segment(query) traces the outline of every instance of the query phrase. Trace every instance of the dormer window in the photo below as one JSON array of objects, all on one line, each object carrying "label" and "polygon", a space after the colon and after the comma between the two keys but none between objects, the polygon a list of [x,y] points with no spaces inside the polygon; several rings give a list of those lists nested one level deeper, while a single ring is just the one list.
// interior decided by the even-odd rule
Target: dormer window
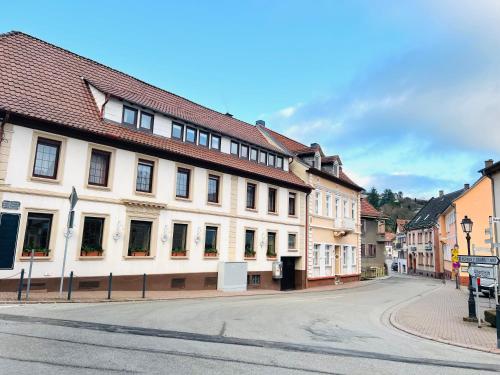
[{"label": "dormer window", "polygon": [[141,111],[140,118],[140,129],[145,131],[152,132],[153,129],[154,115],[144,112]]},{"label": "dormer window", "polygon": [[333,173],[337,178],[339,174],[339,166],[338,162],[335,161],[333,164]]},{"label": "dormer window", "polygon": [[180,124],[176,123],[172,123],[172,138],[174,139],[183,140],[183,136],[184,126]]},{"label": "dormer window", "polygon": [[283,157],[278,156],[276,159],[276,167],[280,169],[283,169]]},{"label": "dormer window", "polygon": [[137,124],[138,110],[131,107],[123,106],[123,111],[122,122],[127,125],[131,126],[136,127]]},{"label": "dormer window", "polygon": [[313,167],[317,169],[321,169],[321,162],[320,155],[316,154],[314,157],[314,162]]},{"label": "dormer window", "polygon": [[221,138],[220,136],[212,135],[211,138],[211,148],[214,149],[219,150],[220,152],[221,144]]},{"label": "dormer window", "polygon": [[239,144],[237,142],[233,141],[231,141],[230,152],[230,153],[234,155],[238,155],[239,153]]},{"label": "dormer window", "polygon": [[254,148],[252,148],[250,154],[250,160],[255,161],[255,163],[258,159],[258,150]]},{"label": "dormer window", "polygon": [[263,151],[260,151],[259,158],[259,162],[265,164],[267,164],[267,153]]},{"label": "dormer window", "polygon": [[185,137],[186,142],[192,143],[196,143],[196,134],[197,132],[195,128],[190,127],[186,127],[186,139]]},{"label": "dormer window", "polygon": [[275,164],[275,157],[276,159],[275,155],[271,154],[269,154],[268,163],[269,166],[273,166],[274,168]]},{"label": "dormer window", "polygon": [[248,159],[249,155],[249,150],[248,146],[244,145],[241,145],[240,156],[243,158]]},{"label": "dormer window", "polygon": [[200,130],[199,133],[198,140],[198,144],[202,146],[207,147],[209,146],[208,141],[208,137],[209,137],[208,133]]}]

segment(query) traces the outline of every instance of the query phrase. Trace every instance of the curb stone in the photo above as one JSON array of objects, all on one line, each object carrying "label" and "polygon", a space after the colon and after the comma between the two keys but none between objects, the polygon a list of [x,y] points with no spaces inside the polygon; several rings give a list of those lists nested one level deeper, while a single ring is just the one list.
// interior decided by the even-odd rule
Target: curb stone
[{"label": "curb stone", "polygon": [[109,300],[100,298],[83,300],[75,299],[69,301],[65,299],[38,300],[28,301],[6,300],[0,300],[0,305],[16,305],[47,304],[60,304],[93,303],[119,303],[144,302],[183,300],[201,299],[222,298],[247,297],[293,294],[309,293],[314,292],[319,293],[334,292],[340,290],[355,289],[367,286],[390,278],[393,276],[385,276],[374,280],[360,281],[358,285],[354,286],[350,286],[350,283],[341,284],[341,286],[334,289],[320,289],[312,288],[290,291],[273,291],[251,294],[218,295],[204,296],[188,296],[149,298],[133,298],[113,299]]}]

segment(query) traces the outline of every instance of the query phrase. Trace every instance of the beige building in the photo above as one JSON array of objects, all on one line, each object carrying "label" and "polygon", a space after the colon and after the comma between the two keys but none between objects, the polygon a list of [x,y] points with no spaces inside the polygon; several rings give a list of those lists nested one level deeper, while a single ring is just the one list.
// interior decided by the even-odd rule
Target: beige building
[{"label": "beige building", "polygon": [[290,170],[313,188],[307,202],[309,217],[307,235],[307,286],[326,285],[341,282],[359,280],[361,271],[360,250],[361,246],[360,205],[360,193],[363,189],[349,179],[343,170],[341,161],[338,156],[325,156],[320,146],[316,143],[307,146],[286,137],[261,125],[260,130],[277,146],[290,153],[294,158],[290,165]]}]

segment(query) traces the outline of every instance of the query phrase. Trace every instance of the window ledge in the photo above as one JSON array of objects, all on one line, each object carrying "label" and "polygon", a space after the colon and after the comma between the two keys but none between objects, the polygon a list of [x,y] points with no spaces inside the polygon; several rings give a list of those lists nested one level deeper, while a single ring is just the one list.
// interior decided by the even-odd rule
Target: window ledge
[{"label": "window ledge", "polygon": [[79,255],[78,260],[100,260],[104,259],[104,256],[102,255],[100,256],[80,256]]},{"label": "window ledge", "polygon": [[279,216],[279,212],[275,211],[269,211],[267,212],[269,215],[278,216]]},{"label": "window ledge", "polygon": [[207,205],[221,207],[222,205],[221,203],[211,202],[207,202]]},{"label": "window ledge", "polygon": [[154,198],[156,196],[155,193],[143,192],[135,190],[136,191],[134,191],[136,195],[149,197]]},{"label": "window ledge", "polygon": [[245,255],[244,260],[256,260],[258,259],[254,256],[255,257],[246,257]]},{"label": "window ledge", "polygon": [[[50,256],[34,256],[33,259],[35,261],[52,261],[52,257]],[[30,261],[31,257],[29,256],[21,256],[19,259],[19,261],[25,261],[23,262]]]},{"label": "window ledge", "polygon": [[135,259],[139,260],[146,259],[153,259],[156,257],[151,255],[147,256],[135,256],[125,255],[123,258],[126,260],[131,260]]},{"label": "window ledge", "polygon": [[288,252],[297,252],[300,250],[296,249],[288,249]]},{"label": "window ledge", "polygon": [[204,255],[203,259],[208,260],[217,260],[219,259],[219,255],[218,254],[215,256],[210,256]]},{"label": "window ledge", "polygon": [[192,202],[192,200],[193,199],[189,198],[178,197],[176,195],[175,200],[187,202]]},{"label": "window ledge", "polygon": [[[103,191],[111,191],[111,187],[109,186],[103,186],[88,184],[88,183],[84,186],[88,189],[98,190]],[[138,193],[137,191],[136,193]]]},{"label": "window ledge", "polygon": [[181,260],[185,260],[189,259],[189,256],[187,255],[178,256],[174,255],[170,255],[170,259]]},{"label": "window ledge", "polygon": [[257,213],[259,211],[255,208],[250,208],[246,207],[245,210],[251,212]]},{"label": "window ledge", "polygon": [[58,179],[53,179],[48,177],[46,178],[42,177],[30,176],[30,180],[34,182],[48,183],[51,184],[60,184],[62,180]]}]

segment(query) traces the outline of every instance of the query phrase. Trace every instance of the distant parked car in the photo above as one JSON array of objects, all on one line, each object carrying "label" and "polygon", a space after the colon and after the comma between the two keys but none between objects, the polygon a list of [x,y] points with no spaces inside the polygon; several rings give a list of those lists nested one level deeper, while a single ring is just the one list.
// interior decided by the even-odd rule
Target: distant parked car
[{"label": "distant parked car", "polygon": [[391,269],[394,271],[398,271],[398,264],[397,262],[393,262],[391,266]]}]

